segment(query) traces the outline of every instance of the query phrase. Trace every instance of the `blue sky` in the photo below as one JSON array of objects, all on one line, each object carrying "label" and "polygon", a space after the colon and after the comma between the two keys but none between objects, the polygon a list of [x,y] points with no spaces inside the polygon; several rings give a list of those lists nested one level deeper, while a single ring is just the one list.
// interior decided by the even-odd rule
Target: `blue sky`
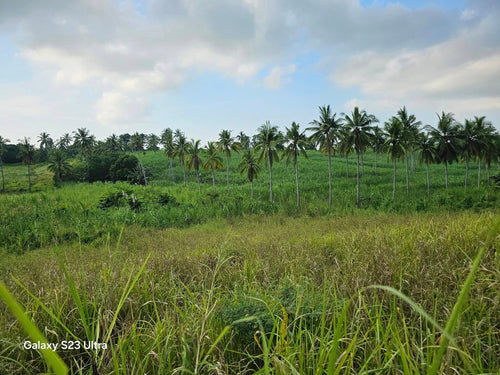
[{"label": "blue sky", "polygon": [[210,0],[140,0],[95,0],[35,2],[26,0],[0,2],[0,135],[15,142],[26,135],[36,142],[39,132],[46,131],[55,139],[80,127],[86,127],[99,139],[126,132],[160,133],[165,127],[180,128],[190,138],[214,141],[222,128],[253,134],[267,119],[283,129],[295,121],[306,127],[318,114],[318,106],[330,104],[337,113],[351,111],[355,105],[377,116],[382,123],[404,105],[424,123],[435,125],[437,111],[453,112],[458,122],[476,115],[485,115],[499,129],[500,118],[500,2],[493,0],[402,0]]}]

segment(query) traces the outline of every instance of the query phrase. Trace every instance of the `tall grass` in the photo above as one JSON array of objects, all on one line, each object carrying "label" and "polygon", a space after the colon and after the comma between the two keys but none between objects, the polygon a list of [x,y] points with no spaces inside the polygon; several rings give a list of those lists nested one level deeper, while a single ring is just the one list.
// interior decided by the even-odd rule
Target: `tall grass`
[{"label": "tall grass", "polygon": [[[0,266],[0,275],[14,295],[25,307],[31,321],[39,327],[49,342],[94,339],[110,344],[108,349],[95,351],[57,351],[73,373],[202,374],[237,373],[308,374],[377,373],[497,373],[500,369],[498,354],[500,347],[498,306],[500,285],[498,246],[498,214],[445,213],[401,215],[390,214],[296,218],[281,215],[259,216],[215,221],[185,229],[143,229],[133,226],[125,228],[119,245],[110,238],[100,245],[83,243],[45,248],[19,256],[6,254]],[[36,373],[44,371],[45,366],[38,353],[19,348],[26,337],[4,306],[0,305],[2,347],[0,357],[0,373]],[[387,291],[388,287],[406,296],[413,304]],[[373,285],[383,285],[384,289],[365,289]],[[450,346],[444,341],[447,337],[454,338]]]}]

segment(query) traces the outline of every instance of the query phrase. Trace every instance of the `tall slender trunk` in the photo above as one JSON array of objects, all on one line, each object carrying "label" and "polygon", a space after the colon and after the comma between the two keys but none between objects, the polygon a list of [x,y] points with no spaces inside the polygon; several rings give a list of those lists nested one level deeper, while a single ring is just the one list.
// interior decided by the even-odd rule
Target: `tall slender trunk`
[{"label": "tall slender trunk", "polygon": [[329,208],[331,208],[332,202],[332,181],[331,162],[331,151],[329,148],[328,152],[329,170]]},{"label": "tall slender trunk", "polygon": [[375,166],[374,171],[376,176],[377,174],[377,161],[378,157],[377,159],[378,154],[379,153],[375,152]]},{"label": "tall slender trunk", "polygon": [[364,176],[364,152],[361,152],[361,166],[362,164],[361,176]]},{"label": "tall slender trunk", "polygon": [[300,207],[300,201],[299,184],[299,178],[298,163],[297,156],[295,153],[295,158],[294,163],[295,161],[296,180],[296,187],[297,203],[297,207]]},{"label": "tall slender trunk", "polygon": [[427,189],[428,197],[430,197],[430,181],[429,168],[429,164],[430,163],[426,162],[426,166],[427,182]]},{"label": "tall slender trunk", "polygon": [[361,207],[360,206],[360,153],[357,149],[356,154],[357,152],[357,202],[356,200],[357,208]]},{"label": "tall slender trunk", "polygon": [[396,189],[396,160],[394,157],[393,162],[393,200],[395,199]]},{"label": "tall slender trunk", "polygon": [[409,168],[408,155],[406,151],[405,150],[405,155],[406,173],[406,187],[407,195],[409,195]]},{"label": "tall slender trunk", "polygon": [[481,177],[481,161],[482,160],[478,159],[478,187],[480,187]]},{"label": "tall slender trunk", "polygon": [[227,187],[228,191],[230,191],[229,178],[229,156],[226,152],[226,164],[227,180]]},{"label": "tall slender trunk", "polygon": [[445,186],[447,190],[448,187],[448,164],[446,160],[445,162]]},{"label": "tall slender trunk", "polygon": [[30,168],[30,164],[28,164],[28,171],[29,187],[29,193],[31,193],[32,192],[31,187],[31,179]]},{"label": "tall slender trunk", "polygon": [[201,187],[199,175],[199,171],[197,168],[196,171],[197,181],[199,189],[199,193],[201,194]]},{"label": "tall slender trunk", "polygon": [[251,181],[251,197],[253,200],[254,196],[254,191],[253,178]]},{"label": "tall slender trunk", "polygon": [[173,182],[175,182],[174,176],[173,165],[173,160],[174,159],[170,158],[170,172],[172,179]]},{"label": "tall slender trunk", "polygon": [[468,185],[468,176],[469,166],[469,162],[470,156],[469,158],[469,153],[467,153],[466,156],[466,162],[465,179],[465,187],[469,186]]},{"label": "tall slender trunk", "polygon": [[272,155],[269,155],[269,159],[270,175],[270,201],[273,202],[273,191],[272,174]]},{"label": "tall slender trunk", "polygon": [[215,179],[214,169],[212,168],[211,167],[212,174],[213,184],[213,188],[214,192],[216,192],[216,188]]},{"label": "tall slender trunk", "polygon": [[147,179],[144,166],[143,165],[142,160],[140,154],[140,152],[138,152],[138,156],[140,164],[141,170],[143,174],[144,180],[146,186],[148,185],[147,180]]}]

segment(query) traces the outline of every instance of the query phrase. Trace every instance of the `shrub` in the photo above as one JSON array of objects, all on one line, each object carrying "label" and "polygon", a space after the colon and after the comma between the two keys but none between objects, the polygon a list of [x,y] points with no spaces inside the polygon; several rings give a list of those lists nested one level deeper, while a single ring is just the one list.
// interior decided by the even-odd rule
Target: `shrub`
[{"label": "shrub", "polygon": [[134,174],[134,170],[137,168],[139,161],[137,157],[130,154],[126,154],[119,157],[111,166],[109,170],[109,175],[112,181],[132,181]]}]

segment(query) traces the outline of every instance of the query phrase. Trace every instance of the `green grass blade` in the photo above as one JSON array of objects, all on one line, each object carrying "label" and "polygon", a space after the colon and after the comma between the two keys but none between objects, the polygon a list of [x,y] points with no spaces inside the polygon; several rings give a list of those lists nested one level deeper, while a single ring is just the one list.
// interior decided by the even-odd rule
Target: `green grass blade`
[{"label": "green grass blade", "polygon": [[[0,281],[0,296],[12,312],[15,317],[33,341],[39,341],[42,343],[48,343],[43,335],[27,316],[21,306],[8,290],[4,283]],[[68,372],[68,368],[59,356],[55,352],[50,349],[40,349],[41,352],[48,366],[58,375],[66,375]]]}]

